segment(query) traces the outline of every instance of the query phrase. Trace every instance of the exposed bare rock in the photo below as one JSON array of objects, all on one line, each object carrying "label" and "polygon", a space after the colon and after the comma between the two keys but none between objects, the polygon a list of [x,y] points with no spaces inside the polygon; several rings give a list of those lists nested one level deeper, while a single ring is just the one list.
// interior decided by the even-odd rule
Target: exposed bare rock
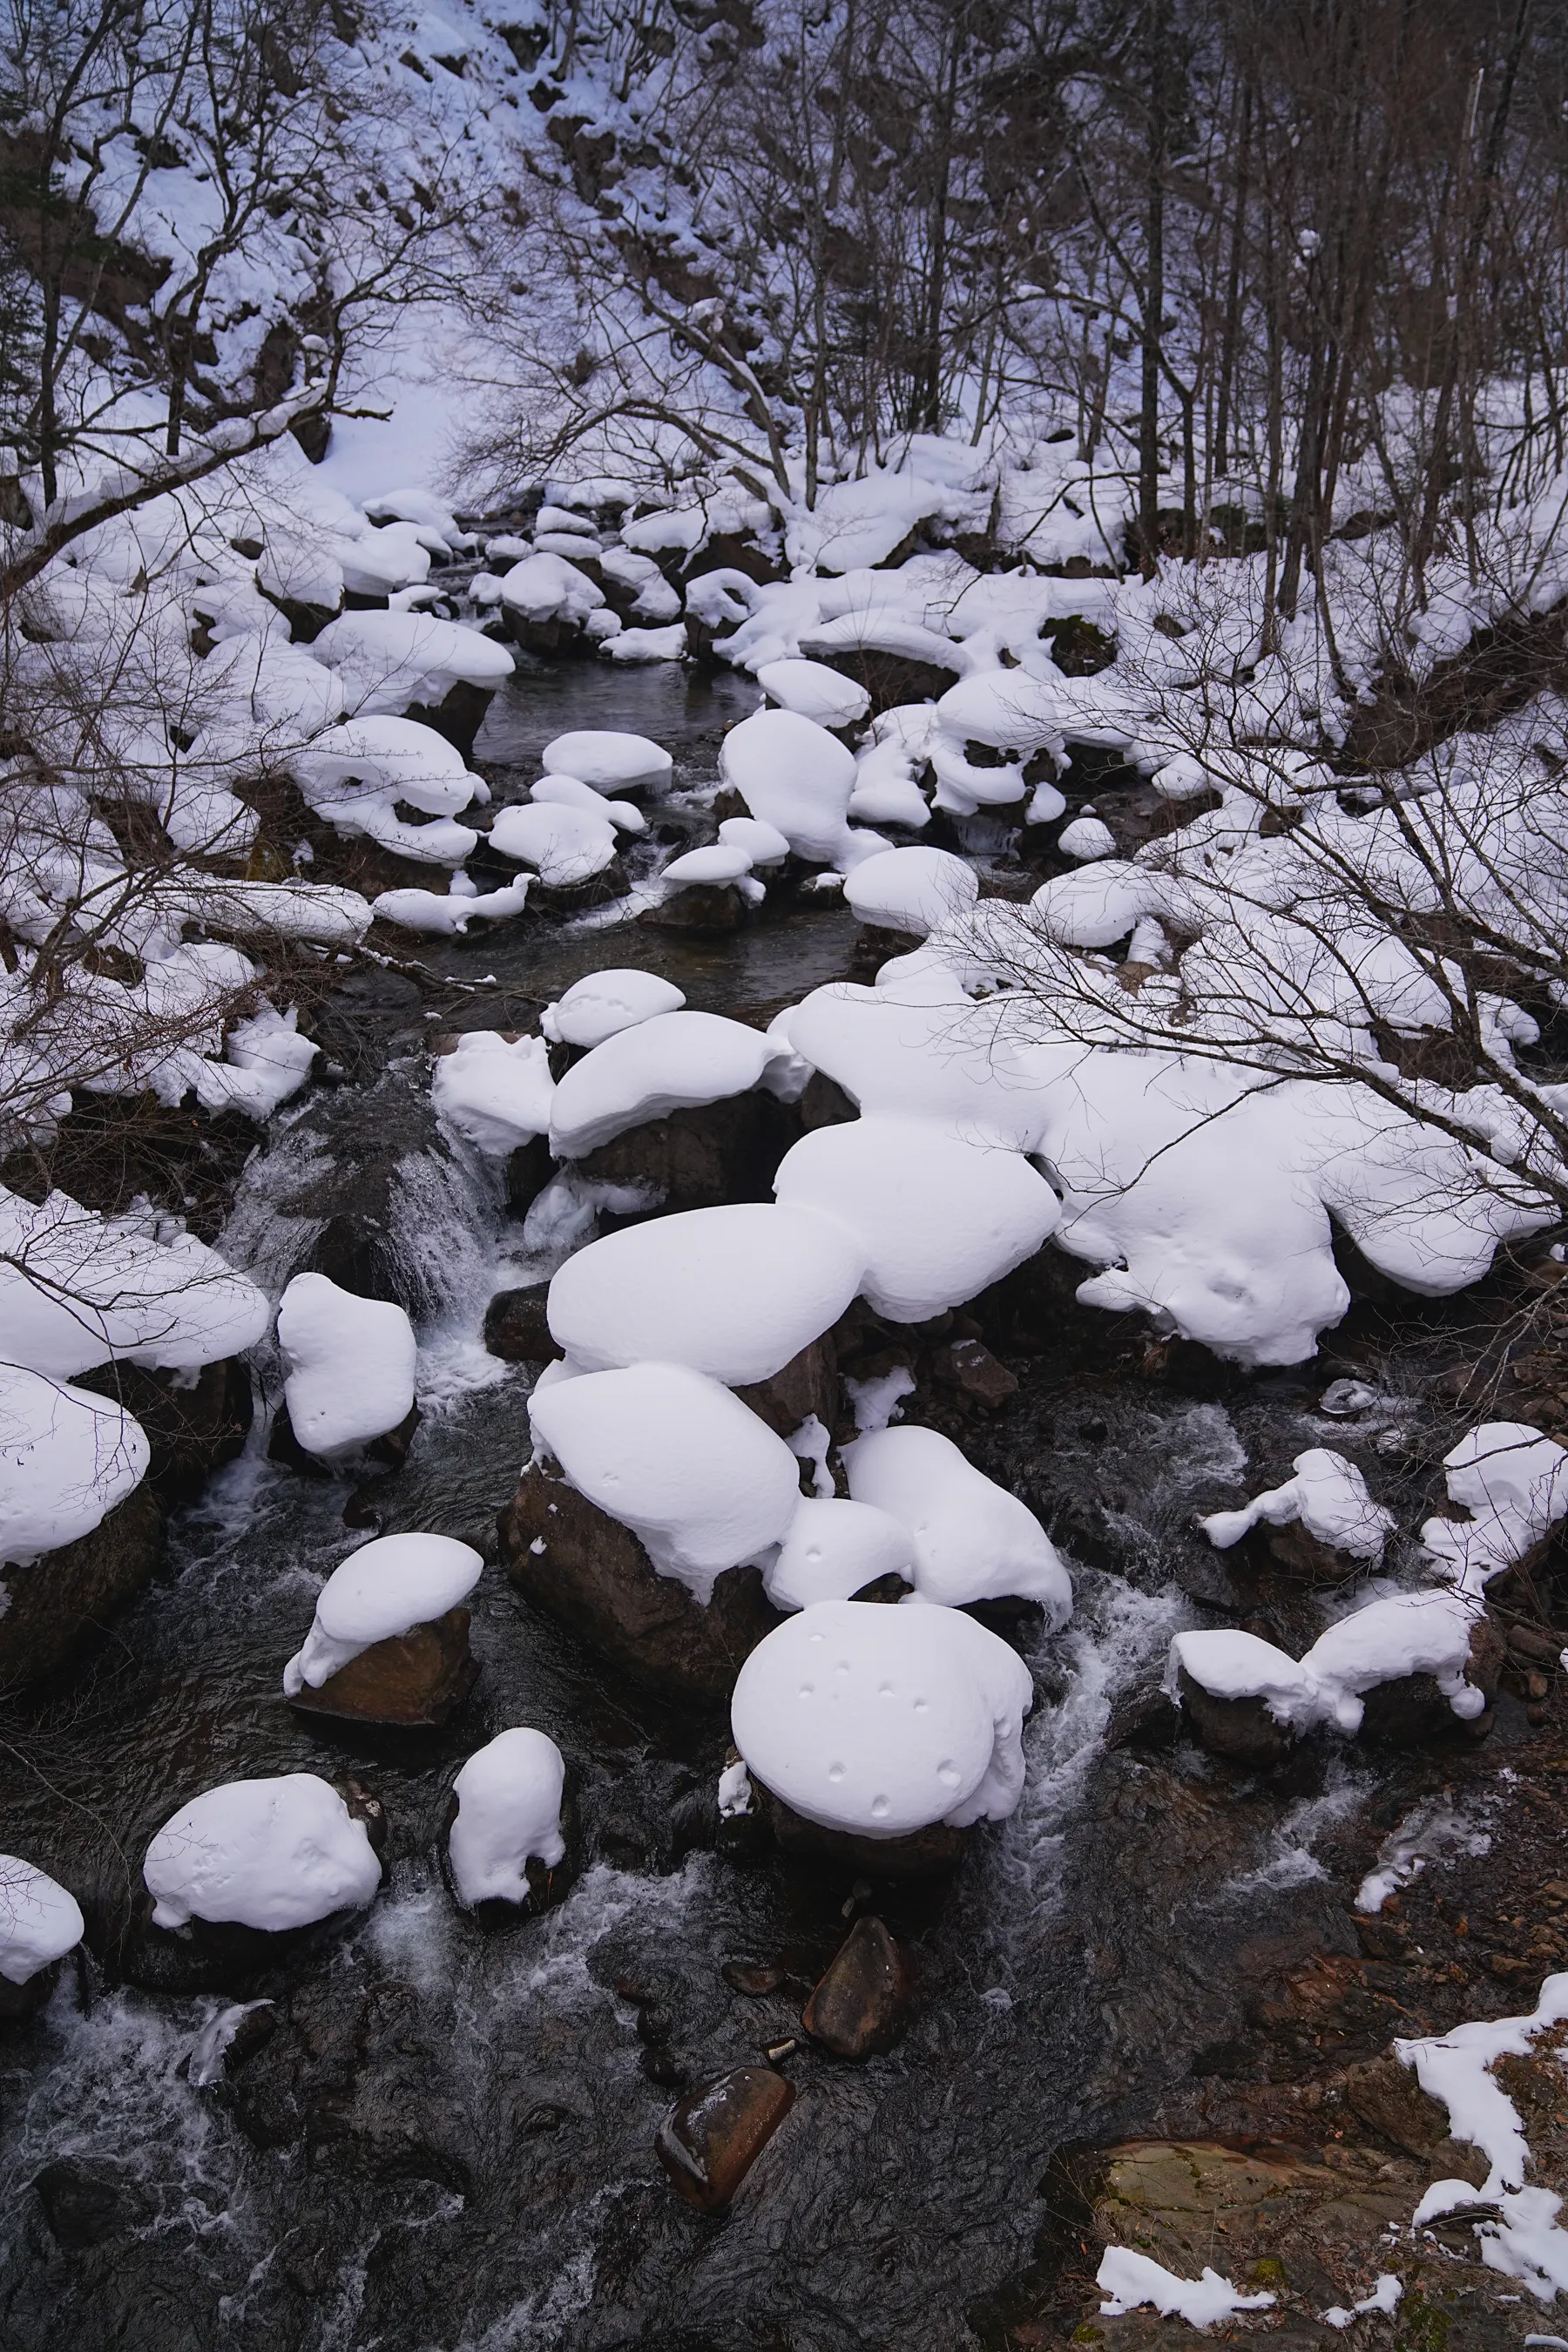
[{"label": "exposed bare rock", "polygon": [[688,2094],[668,2113],[656,2136],[655,2149],[679,2193],[700,2212],[712,2213],[729,2205],[752,2167],[793,2105],[795,2095],[793,2085],[769,2067],[739,2067]]}]

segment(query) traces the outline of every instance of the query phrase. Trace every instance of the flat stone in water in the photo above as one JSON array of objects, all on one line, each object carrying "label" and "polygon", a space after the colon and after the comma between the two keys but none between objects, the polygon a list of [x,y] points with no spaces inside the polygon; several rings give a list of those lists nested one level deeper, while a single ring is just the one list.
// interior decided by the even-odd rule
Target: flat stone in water
[{"label": "flat stone in water", "polygon": [[655,2149],[679,2193],[699,2211],[710,2214],[726,2207],[795,2100],[795,2087],[769,2067],[737,2067],[685,2095],[669,2112],[656,2136]]}]

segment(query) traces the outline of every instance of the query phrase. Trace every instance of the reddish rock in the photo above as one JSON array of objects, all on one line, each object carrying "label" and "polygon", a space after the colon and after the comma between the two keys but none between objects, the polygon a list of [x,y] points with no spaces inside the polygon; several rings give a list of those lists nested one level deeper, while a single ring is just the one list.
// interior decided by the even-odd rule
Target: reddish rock
[{"label": "reddish rock", "polygon": [[735,1393],[780,1435],[788,1437],[814,1414],[830,1431],[837,1417],[838,1403],[837,1355],[831,1334],[825,1334],[800,1351],[767,1381],[736,1389]]},{"label": "reddish rock", "polygon": [[1018,1392],[1019,1379],[977,1339],[960,1339],[933,1351],[932,1372],[937,1383],[959,1392],[986,1410],[994,1411]]},{"label": "reddish rock", "polygon": [[655,2149],[679,2193],[700,2212],[713,2213],[728,2206],[754,2162],[794,2104],[795,2087],[767,2066],[739,2067],[685,2095],[668,2113],[656,2136]]},{"label": "reddish rock", "polygon": [[446,1724],[472,1689],[479,1670],[468,1649],[469,1611],[461,1605],[402,1634],[372,1644],[316,1689],[306,1685],[289,1703],[301,1715],[410,1729],[435,1728]]},{"label": "reddish rock", "polygon": [[912,2000],[912,1983],[900,1947],[881,1919],[868,1916],[858,1920],[814,1990],[802,2015],[802,2024],[812,2039],[840,2057],[860,2059],[889,2051],[905,2030]]}]

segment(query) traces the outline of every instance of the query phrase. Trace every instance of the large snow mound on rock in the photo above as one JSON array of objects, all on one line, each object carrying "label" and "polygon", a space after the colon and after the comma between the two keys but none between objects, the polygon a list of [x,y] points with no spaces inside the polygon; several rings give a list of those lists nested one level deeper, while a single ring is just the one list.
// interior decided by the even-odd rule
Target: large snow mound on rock
[{"label": "large snow mound on rock", "polygon": [[547,773],[571,775],[604,793],[626,793],[668,784],[673,768],[672,755],[651,740],[633,733],[605,730],[579,730],[557,737],[545,746],[541,763]]},{"label": "large snow mound on rock", "polygon": [[717,1014],[686,1009],[656,1014],[606,1038],[567,1072],[556,1087],[552,1108],[552,1148],[558,1159],[579,1159],[626,1130],[679,1109],[713,1102],[753,1088],[780,1048],[763,1033]]},{"label": "large snow mound on rock", "polygon": [[348,1293],[318,1273],[294,1276],[282,1296],[277,1330],[288,1370],[285,1396],[293,1433],[306,1452],[325,1455],[365,1443],[401,1425],[414,1404],[416,1345],[409,1317],[400,1306]]},{"label": "large snow mound on rock", "polygon": [[783,833],[795,855],[817,865],[836,862],[845,842],[849,798],[855,781],[854,755],[826,730],[795,711],[768,709],[742,720],[723,739],[720,764],[725,783],[740,793],[752,814]]},{"label": "large snow mound on rock", "polygon": [[116,1402],[20,1367],[0,1364],[0,1562],[21,1566],[90,1533],[141,1482],[150,1464],[149,1444],[139,1423]]},{"label": "large snow mound on rock", "polygon": [[1053,1630],[1067,1622],[1072,1608],[1071,1582],[1054,1546],[1027,1506],[975,1468],[955,1444],[936,1431],[906,1424],[866,1434],[845,1450],[851,1497],[885,1512],[908,1530],[912,1549],[914,1587],[924,1600],[954,1607],[987,1599],[1025,1598],[1039,1601]]},{"label": "large snow mound on rock", "polygon": [[0,1853],[0,1979],[21,1986],[79,1945],[86,1929],[81,1909],[68,1891],[34,1865],[17,1857]]},{"label": "large snow mound on rock", "polygon": [[381,1869],[363,1822],[352,1815],[336,1789],[311,1773],[223,1783],[181,1807],[149,1843],[142,1871],[154,1901],[153,1922],[161,1927],[178,1929],[195,1918],[276,1932],[297,1928],[371,1902],[380,1885]]},{"label": "large snow mound on rock", "polygon": [[549,1132],[554,1087],[544,1040],[533,1036],[509,1040],[497,1032],[479,1030],[462,1034],[451,1053],[437,1056],[432,1076],[431,1101],[440,1120],[488,1155],[502,1158],[532,1137]]},{"label": "large snow mound on rock", "polygon": [[601,1045],[612,1036],[659,1015],[680,1010],[687,1003],[682,990],[659,975],[635,968],[609,968],[586,976],[566,989],[557,1003],[546,1007],[540,1020],[545,1038],[589,1050]]},{"label": "large snow mound on rock", "polygon": [[283,1674],[284,1695],[294,1698],[305,1687],[316,1689],[372,1645],[437,1620],[466,1599],[480,1577],[483,1558],[474,1548],[452,1538],[427,1533],[405,1533],[374,1539],[348,1558],[329,1578],[319,1595],[312,1624],[301,1649],[288,1662]]},{"label": "large snow mound on rock", "polygon": [[912,1585],[914,1549],[910,1531],[894,1517],[864,1502],[833,1496],[802,1498],[775,1559],[763,1572],[767,1597],[781,1610],[798,1610],[825,1600],[847,1600],[883,1576],[897,1575]]},{"label": "large snow mound on rock", "polygon": [[976,904],[979,889],[978,877],[971,865],[951,853],[931,847],[910,846],[879,852],[858,865],[846,881],[844,896],[848,905],[862,923],[924,937],[942,922],[959,919]]},{"label": "large snow mound on rock", "polygon": [[554,1742],[537,1729],[515,1727],[502,1732],[467,1760],[453,1781],[458,1811],[449,1833],[448,1851],[454,1883],[461,1901],[468,1906],[491,1898],[522,1905],[529,1897],[526,1862],[534,1857],[553,1870],[565,1856],[560,1817],[564,1786],[564,1762]]}]

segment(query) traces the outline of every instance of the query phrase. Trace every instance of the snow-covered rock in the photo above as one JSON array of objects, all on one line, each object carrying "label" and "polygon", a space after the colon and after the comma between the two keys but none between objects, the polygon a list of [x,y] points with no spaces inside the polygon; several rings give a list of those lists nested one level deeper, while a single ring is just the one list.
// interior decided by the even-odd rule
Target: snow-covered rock
[{"label": "snow-covered rock", "polygon": [[634,665],[681,660],[688,649],[685,624],[679,622],[662,627],[618,628],[613,635],[607,635],[602,650],[610,660],[622,664]]},{"label": "snow-covered rock", "polygon": [[1456,1589],[1439,1591],[1403,1592],[1369,1603],[1330,1626],[1300,1662],[1317,1691],[1320,1714],[1348,1734],[1360,1729],[1366,1695],[1376,1687],[1415,1675],[1431,1675],[1457,1719],[1471,1722],[1486,1710],[1486,1692],[1466,1678],[1481,1604]]},{"label": "snow-covered rock", "polygon": [[345,613],[321,631],[310,648],[314,657],[336,671],[343,686],[348,708],[359,715],[404,712],[412,704],[437,707],[455,685],[465,684],[493,691],[514,671],[513,657],[504,647],[475,629],[414,612],[372,612]]},{"label": "snow-covered rock", "polygon": [[740,882],[751,874],[752,861],[746,850],[738,845],[717,842],[679,855],[662,869],[659,879],[665,884],[678,888],[692,885],[721,886]]},{"label": "snow-covered rock", "polygon": [[1434,1516],[1422,1528],[1422,1543],[1444,1573],[1469,1590],[1481,1587],[1489,1578],[1524,1558],[1568,1512],[1568,1451],[1529,1424],[1489,1422],[1468,1432],[1445,1457],[1446,1483],[1450,1500],[1473,1514],[1464,1522]]},{"label": "snow-covered rock", "polygon": [[545,1038],[591,1050],[610,1037],[658,1015],[679,1011],[686,1003],[684,992],[662,976],[633,968],[611,968],[589,975],[569,986],[556,1003],[546,1007],[540,1023]]},{"label": "snow-covered rock", "polygon": [[381,1869],[365,1828],[330,1783],[310,1773],[296,1773],[275,1778],[233,1781],[209,1790],[180,1809],[150,1842],[142,1874],[154,1900],[153,1921],[159,1927],[177,1929],[196,1919],[215,1924],[232,1923],[271,1933],[295,1929],[370,1903],[380,1885]]},{"label": "snow-covered rock", "polygon": [[864,1435],[845,1451],[851,1496],[885,1513],[907,1529],[912,1549],[913,1583],[922,1600],[952,1607],[989,1599],[1022,1598],[1038,1601],[1052,1631],[1066,1623],[1073,1605],[1070,1581],[1057,1550],[1027,1506],[977,1470],[951,1441],[933,1430],[904,1424]]},{"label": "snow-covered rock", "polygon": [[605,1038],[567,1072],[556,1087],[552,1109],[552,1147],[559,1159],[577,1160],[627,1129],[682,1108],[716,1101],[754,1087],[779,1050],[763,1033],[720,1015],[685,1009],[654,1014]]},{"label": "snow-covered rock", "polygon": [[303,1644],[283,1669],[284,1696],[293,1698],[306,1688],[319,1689],[345,1665],[374,1645],[440,1618],[468,1597],[482,1572],[482,1556],[468,1545],[436,1534],[408,1533],[375,1538],[350,1556],[328,1579],[318,1597],[314,1618]]},{"label": "snow-covered rock", "polygon": [[564,1764],[556,1744],[538,1729],[514,1727],[504,1731],[467,1759],[452,1784],[458,1810],[449,1832],[448,1851],[454,1884],[461,1902],[470,1906],[490,1899],[522,1905],[530,1898],[527,1863],[535,1858],[552,1870],[565,1858],[561,1824]]},{"label": "snow-covered rock", "polygon": [[790,854],[790,843],[776,827],[753,817],[733,817],[722,820],[718,830],[718,840],[721,845],[743,851],[752,867],[767,867],[784,863]]},{"label": "snow-covered rock", "polygon": [[17,1857],[0,1853],[0,1979],[16,1987],[26,1984],[80,1943],[86,1927],[80,1907],[68,1891],[34,1865]]},{"label": "snow-covered rock", "polygon": [[961,919],[978,901],[978,877],[973,866],[951,853],[922,845],[883,850],[857,866],[845,881],[845,899],[860,921],[870,925],[924,937],[942,923]]},{"label": "snow-covered rock", "polygon": [[864,688],[826,665],[805,659],[785,658],[763,665],[757,672],[758,682],[774,703],[830,730],[851,727],[866,717],[870,698]]},{"label": "snow-covered rock", "polygon": [[630,793],[644,789],[661,790],[669,783],[673,764],[670,753],[650,740],[633,733],[606,730],[573,730],[551,740],[542,753],[542,765],[548,773],[571,775],[605,794]]},{"label": "snow-covered rock", "polygon": [[742,721],[724,737],[721,751],[721,770],[726,784],[739,792],[752,814],[783,833],[795,855],[817,865],[836,862],[845,843],[849,796],[855,782],[854,755],[826,729],[791,710],[763,710]]},{"label": "snow-covered rock", "polygon": [[1393,1514],[1372,1501],[1362,1472],[1342,1455],[1328,1449],[1311,1448],[1294,1458],[1292,1479],[1255,1497],[1244,1509],[1210,1514],[1199,1522],[1211,1543],[1220,1549],[1230,1549],[1260,1522],[1278,1527],[1297,1523],[1323,1548],[1366,1567],[1378,1563],[1395,1524]]},{"label": "snow-covered rock", "polygon": [[636,835],[647,831],[647,821],[643,812],[625,798],[607,797],[578,778],[563,774],[546,773],[531,787],[531,800],[537,803],[565,805],[584,810],[619,831]]},{"label": "snow-covered rock", "polygon": [[541,882],[549,887],[568,887],[585,882],[611,866],[618,852],[614,824],[580,807],[535,801],[504,806],[497,814],[489,835],[492,847],[503,856],[537,868]]},{"label": "snow-covered rock", "polygon": [[1062,854],[1081,864],[1114,856],[1117,847],[1115,838],[1108,825],[1099,816],[1083,814],[1062,828],[1058,837],[1058,845]]},{"label": "snow-covered rock", "polygon": [[0,1364],[0,1563],[23,1566],[89,1533],[140,1484],[150,1465],[149,1443],[139,1423],[116,1402],[20,1367]]},{"label": "snow-covered rock", "polygon": [[501,578],[501,604],[523,622],[536,625],[555,622],[577,627],[605,604],[604,591],[574,563],[560,554],[536,551],[507,571]]},{"label": "snow-covered rock", "polygon": [[1258,1700],[1279,1727],[1292,1735],[1316,1723],[1321,1712],[1317,1686],[1307,1669],[1272,1643],[1239,1629],[1186,1631],[1173,1638],[1169,1654],[1168,1685],[1176,1696],[1184,1673],[1198,1690],[1225,1702]]},{"label": "snow-covered rock", "polygon": [[699,1602],[707,1603],[720,1573],[756,1559],[784,1535],[800,1496],[797,1462],[787,1445],[721,1383],[679,1364],[646,1363],[538,1385],[529,1401],[535,1444],[557,1462],[573,1487],[637,1536],[658,1571],[683,1582]]},{"label": "snow-covered rock", "polygon": [[765,1381],[837,1320],[857,1293],[863,1269],[858,1249],[842,1225],[809,1212],[763,1203],[740,1203],[665,1216],[606,1235],[568,1259],[551,1283],[548,1311],[551,1332],[573,1365],[595,1371],[653,1359],[683,1365],[735,1387]]},{"label": "snow-covered rock", "polygon": [[895,1606],[826,1600],[804,1609],[760,1643],[742,1666],[733,1694],[731,1727],[750,1774],[798,1814],[822,1827],[884,1840],[902,1837],[941,1822],[963,1828],[983,1818],[1005,1819],[1016,1806],[1025,1779],[1020,1730],[1034,1696],[1030,1673],[1013,1649],[963,1613],[916,1601]]},{"label": "snow-covered rock", "polygon": [[914,1583],[914,1542],[909,1529],[892,1516],[864,1502],[832,1497],[803,1497],[774,1559],[764,1570],[764,1588],[770,1600],[781,1610],[801,1610],[826,1600],[847,1600],[882,1576],[896,1575]]},{"label": "snow-covered rock", "polygon": [[413,1408],[416,1343],[408,1316],[400,1306],[348,1293],[319,1273],[295,1275],[284,1291],[278,1316],[278,1334],[287,1367],[285,1399],[294,1436],[308,1453],[327,1456],[364,1444],[402,1425]]},{"label": "snow-covered rock", "polygon": [[292,755],[291,765],[310,804],[326,813],[351,801],[354,784],[436,816],[453,815],[468,805],[482,781],[468,772],[460,753],[434,730],[403,717],[366,713],[328,730]]},{"label": "snow-covered rock", "polygon": [[526,1036],[510,1042],[496,1031],[464,1032],[452,1051],[437,1057],[432,1077],[431,1102],[442,1122],[491,1157],[503,1157],[532,1137],[549,1132],[553,1089],[544,1039]]}]

